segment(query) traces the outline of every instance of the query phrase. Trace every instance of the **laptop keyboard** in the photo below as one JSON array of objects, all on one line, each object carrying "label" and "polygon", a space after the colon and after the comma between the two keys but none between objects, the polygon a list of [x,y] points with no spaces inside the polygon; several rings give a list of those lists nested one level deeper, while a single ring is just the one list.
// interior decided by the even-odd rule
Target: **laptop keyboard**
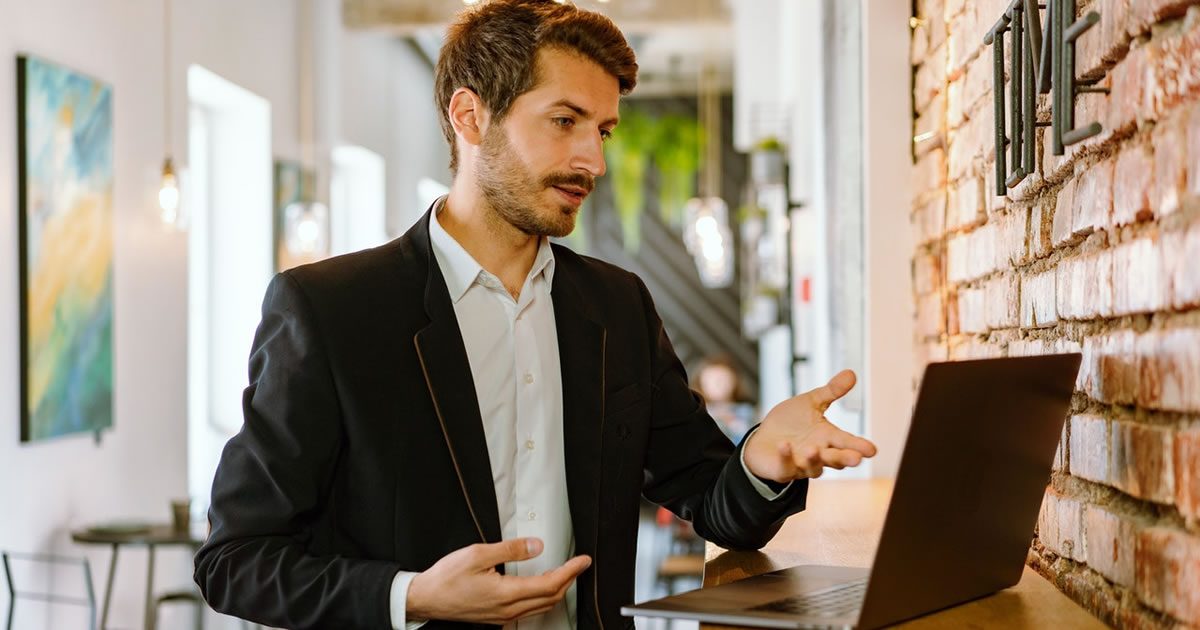
[{"label": "laptop keyboard", "polygon": [[802,615],[833,616],[853,615],[860,610],[866,592],[867,578],[836,585],[827,588],[777,600],[751,608],[750,610]]}]

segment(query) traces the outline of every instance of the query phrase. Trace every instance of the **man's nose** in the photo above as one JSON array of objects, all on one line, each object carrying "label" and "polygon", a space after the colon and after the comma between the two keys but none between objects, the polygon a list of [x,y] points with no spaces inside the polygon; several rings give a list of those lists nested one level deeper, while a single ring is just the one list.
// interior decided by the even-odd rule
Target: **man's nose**
[{"label": "man's nose", "polygon": [[572,168],[585,171],[593,177],[601,177],[606,171],[606,165],[604,157],[602,139],[598,133],[594,136],[582,142],[578,149],[572,164]]}]

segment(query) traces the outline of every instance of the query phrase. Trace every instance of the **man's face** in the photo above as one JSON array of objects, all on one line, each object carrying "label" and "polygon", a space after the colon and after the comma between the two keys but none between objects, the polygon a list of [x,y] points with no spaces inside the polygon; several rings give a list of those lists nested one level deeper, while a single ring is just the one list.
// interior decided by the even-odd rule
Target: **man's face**
[{"label": "man's face", "polygon": [[499,216],[523,232],[531,235],[561,237],[573,231],[580,203],[594,189],[594,179],[606,172],[601,143],[616,125],[620,92],[618,80],[593,62],[577,54],[557,49],[544,49],[538,52],[539,85],[517,98],[502,123],[489,126],[480,147],[476,167],[480,189],[488,203]]}]

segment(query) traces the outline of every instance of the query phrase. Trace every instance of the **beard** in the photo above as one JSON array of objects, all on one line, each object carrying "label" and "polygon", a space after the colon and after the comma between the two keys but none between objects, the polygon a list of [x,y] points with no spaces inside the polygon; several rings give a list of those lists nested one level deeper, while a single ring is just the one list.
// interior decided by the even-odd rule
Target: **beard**
[{"label": "beard", "polygon": [[589,192],[594,188],[594,178],[584,173],[553,172],[539,179],[533,175],[512,148],[506,133],[498,124],[490,127],[483,140],[476,170],[483,199],[497,216],[522,232],[531,236],[564,237],[573,230],[578,209],[568,203],[545,200],[544,192],[557,185],[578,186]]}]

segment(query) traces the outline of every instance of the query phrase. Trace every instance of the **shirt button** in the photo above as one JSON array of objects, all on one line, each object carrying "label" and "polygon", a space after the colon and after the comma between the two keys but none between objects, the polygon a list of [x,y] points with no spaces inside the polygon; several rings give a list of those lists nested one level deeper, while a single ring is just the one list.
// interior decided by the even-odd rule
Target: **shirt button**
[{"label": "shirt button", "polygon": [[528,519],[531,521],[536,520],[537,515],[536,512],[531,510],[528,514]]},{"label": "shirt button", "polygon": [[526,448],[529,450],[534,450],[535,446],[535,444],[534,440],[527,440],[525,444]]},{"label": "shirt button", "polygon": [[532,384],[534,381],[534,377],[531,373],[527,373],[524,375],[524,379],[527,384]]}]

